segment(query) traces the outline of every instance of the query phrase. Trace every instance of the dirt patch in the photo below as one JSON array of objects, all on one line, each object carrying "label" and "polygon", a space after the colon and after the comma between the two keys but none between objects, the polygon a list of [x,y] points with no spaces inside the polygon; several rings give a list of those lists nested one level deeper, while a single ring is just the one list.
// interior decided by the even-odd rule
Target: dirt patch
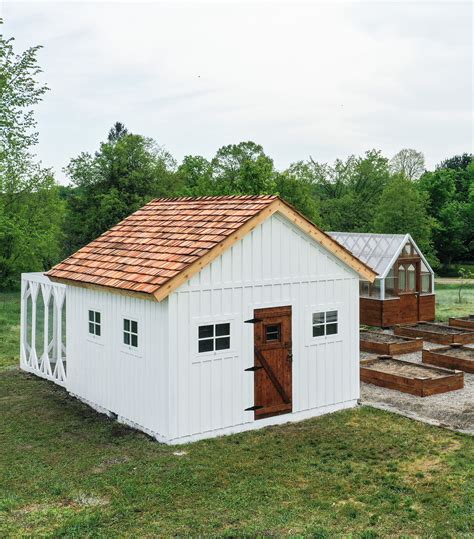
[{"label": "dirt patch", "polygon": [[457,328],[442,324],[430,324],[418,323],[420,324],[409,325],[410,329],[418,329],[429,332],[443,334],[461,334],[469,331],[465,329]]},{"label": "dirt patch", "polygon": [[390,359],[377,359],[370,363],[364,363],[362,367],[369,369],[410,378],[427,378],[434,379],[446,377],[446,373],[441,372],[437,369],[415,364],[408,364]]},{"label": "dirt patch", "polygon": [[407,339],[394,335],[380,332],[380,333],[375,332],[371,332],[361,331],[360,333],[360,337],[362,340],[380,343],[406,343]]},{"label": "dirt patch", "polygon": [[99,465],[91,469],[92,473],[102,473],[114,466],[117,465],[123,464],[129,461],[129,458],[125,456],[120,456],[122,457],[117,457],[109,458],[100,463]]},{"label": "dirt patch", "polygon": [[72,500],[74,505],[77,505],[83,507],[90,507],[103,506],[108,504],[109,500],[106,498],[92,495],[88,495],[83,493],[80,493]]},{"label": "dirt patch", "polygon": [[444,466],[440,458],[436,457],[426,458],[420,458],[410,462],[404,462],[401,466],[402,470],[411,475],[416,475],[421,473],[424,475],[431,475],[434,470],[441,470]]},{"label": "dirt patch", "polygon": [[474,361],[474,349],[468,348],[461,348],[453,347],[448,350],[438,351],[436,349],[432,352],[436,353],[459,358],[466,359]]}]

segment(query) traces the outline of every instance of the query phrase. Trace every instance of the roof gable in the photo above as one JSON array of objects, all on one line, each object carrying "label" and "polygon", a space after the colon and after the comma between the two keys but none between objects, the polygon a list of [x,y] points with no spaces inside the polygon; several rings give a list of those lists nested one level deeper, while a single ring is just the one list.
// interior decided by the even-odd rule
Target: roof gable
[{"label": "roof gable", "polygon": [[235,196],[165,199],[154,200],[51,269],[47,274],[51,279],[81,286],[106,287],[112,291],[154,298],[160,301],[272,214],[279,211],[365,278],[371,280],[375,279],[375,273],[356,257],[284,202],[274,195],[257,196]]},{"label": "roof gable", "polygon": [[428,268],[432,271],[423,254],[414,241],[410,234],[386,234],[364,233],[328,232],[328,234],[353,253],[357,257],[376,271],[379,278],[384,278],[387,274],[395,261],[398,257],[407,241],[411,242],[417,252]]}]

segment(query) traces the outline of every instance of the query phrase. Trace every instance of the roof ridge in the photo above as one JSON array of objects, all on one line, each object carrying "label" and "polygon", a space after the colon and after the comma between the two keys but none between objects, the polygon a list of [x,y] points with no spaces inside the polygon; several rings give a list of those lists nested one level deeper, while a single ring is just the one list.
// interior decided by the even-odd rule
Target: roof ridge
[{"label": "roof ridge", "polygon": [[265,200],[276,199],[280,197],[278,195],[268,194],[262,195],[223,195],[201,196],[192,196],[170,197],[161,197],[150,200],[150,202],[160,202],[167,201],[165,202],[186,201],[194,201],[209,200],[209,201],[222,199],[231,200]]}]

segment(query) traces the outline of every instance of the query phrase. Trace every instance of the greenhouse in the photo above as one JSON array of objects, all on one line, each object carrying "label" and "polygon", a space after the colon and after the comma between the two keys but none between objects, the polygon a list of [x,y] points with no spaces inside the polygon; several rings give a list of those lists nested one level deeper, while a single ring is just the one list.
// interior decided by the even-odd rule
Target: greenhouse
[{"label": "greenhouse", "polygon": [[383,327],[388,327],[395,324],[435,320],[434,273],[423,254],[409,234],[382,234],[360,233],[330,232],[329,234],[357,257],[377,272],[378,276],[372,285],[367,281],[360,280],[360,322],[367,325]]}]

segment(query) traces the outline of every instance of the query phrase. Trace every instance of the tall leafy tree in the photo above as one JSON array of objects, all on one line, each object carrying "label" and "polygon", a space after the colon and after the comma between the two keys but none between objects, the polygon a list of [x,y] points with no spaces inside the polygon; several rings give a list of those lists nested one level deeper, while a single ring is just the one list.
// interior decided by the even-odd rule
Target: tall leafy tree
[{"label": "tall leafy tree", "polygon": [[318,163],[312,159],[307,162],[299,162],[290,167],[289,172],[294,173],[300,180],[312,183],[313,196],[319,201],[318,205],[322,221],[329,230],[358,231],[369,231],[372,224],[373,214],[378,203],[382,192],[390,177],[388,161],[379,151],[371,150],[360,157],[352,156],[345,160],[338,160],[332,165]]},{"label": "tall leafy tree", "polygon": [[301,179],[295,175],[289,172],[283,172],[277,174],[275,178],[275,192],[286,201],[294,206],[299,211],[314,223],[320,226],[323,225],[319,210],[318,200],[312,196],[312,183]]},{"label": "tall leafy tree", "polygon": [[0,35],[0,287],[4,288],[17,284],[21,271],[37,271],[46,269],[60,254],[60,231],[63,215],[63,208],[51,171],[43,168],[35,159],[33,148],[38,140],[34,108],[42,99],[48,88],[37,80],[41,70],[38,64],[37,55],[40,47],[32,47],[18,54],[14,51],[13,40]]},{"label": "tall leafy tree", "polygon": [[469,224],[473,222],[471,194],[474,190],[474,163],[471,155],[463,154],[446,160],[437,167],[435,171],[425,173],[420,179],[417,186],[422,193],[428,198],[428,210],[435,222],[433,229],[433,239],[435,248],[443,264],[447,266],[460,261],[474,258],[474,228]]},{"label": "tall leafy tree", "polygon": [[265,154],[261,145],[249,141],[221,147],[212,161],[213,177],[215,194],[247,194],[251,195],[273,193],[275,189],[274,177],[275,173],[272,159]]},{"label": "tall leafy tree", "polygon": [[215,194],[216,190],[213,179],[213,168],[211,162],[202,156],[185,156],[182,162],[178,167],[176,176],[179,183],[183,185],[183,194],[190,196],[207,196]]},{"label": "tall leafy tree", "polygon": [[425,172],[425,159],[423,153],[413,149],[403,149],[393,157],[390,162],[391,173],[404,175],[407,179],[416,180]]},{"label": "tall leafy tree", "polygon": [[181,188],[174,173],[175,163],[171,156],[151,139],[128,133],[124,127],[120,131],[120,136],[116,136],[117,131],[115,123],[114,136],[110,136],[107,142],[102,143],[95,155],[84,153],[72,159],[65,170],[75,189],[68,199],[67,240],[66,249],[69,253],[93,239],[153,198],[180,194]]},{"label": "tall leafy tree", "polygon": [[433,247],[431,233],[435,221],[428,216],[426,196],[416,188],[414,184],[402,174],[393,177],[385,187],[373,217],[373,231],[381,233],[400,234],[410,233],[416,242],[428,257],[436,267],[437,261]]}]

